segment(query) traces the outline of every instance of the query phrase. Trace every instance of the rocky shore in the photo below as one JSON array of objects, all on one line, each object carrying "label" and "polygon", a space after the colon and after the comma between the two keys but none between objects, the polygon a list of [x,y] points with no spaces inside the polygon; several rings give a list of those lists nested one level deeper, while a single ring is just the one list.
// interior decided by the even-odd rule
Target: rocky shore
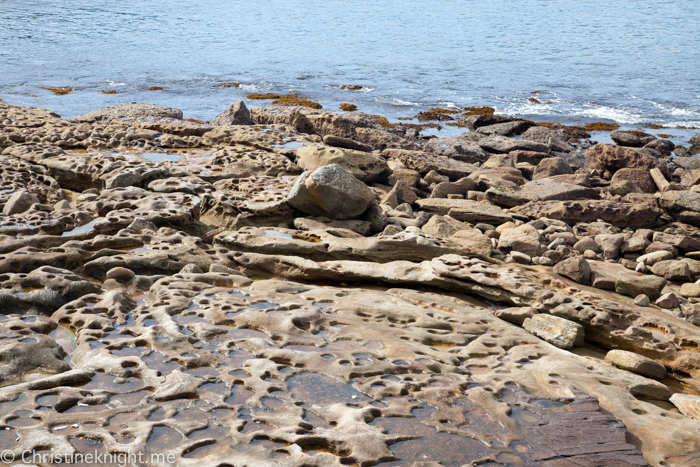
[{"label": "rocky shore", "polygon": [[525,120],[484,113],[460,118],[466,133],[452,138],[423,138],[415,125],[393,125],[376,116],[281,105],[249,109],[240,100],[208,123],[184,120],[181,111],[142,103],[106,108],[69,120],[45,109],[0,105],[0,450],[69,456],[79,453],[162,454],[137,465],[278,466],[549,466],[700,466],[700,156],[700,134],[683,146],[640,132],[612,132],[613,144],[596,144],[583,129],[540,126]]}]

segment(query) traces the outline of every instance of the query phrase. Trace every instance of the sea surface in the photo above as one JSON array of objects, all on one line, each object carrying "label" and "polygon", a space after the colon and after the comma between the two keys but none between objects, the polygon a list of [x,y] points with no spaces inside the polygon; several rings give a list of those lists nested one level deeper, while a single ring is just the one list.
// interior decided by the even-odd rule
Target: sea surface
[{"label": "sea surface", "polygon": [[[8,103],[49,108],[68,118],[108,105],[139,101],[181,108],[187,118],[209,120],[235,100],[252,93],[298,93],[321,103],[324,108],[336,110],[341,102],[353,103],[363,112],[386,115],[391,121],[434,107],[494,106],[498,113],[568,123],[615,121],[627,128],[644,128],[645,124],[662,124],[672,127],[700,127],[700,1],[622,0],[493,0],[488,2],[471,0],[354,0],[270,0],[257,2],[234,0],[156,0],[148,2],[131,0],[0,0],[0,99]],[[71,94],[57,96],[44,87],[73,87]],[[679,129],[673,134],[681,140],[696,131]],[[363,85],[363,91],[340,90],[339,85]],[[225,82],[241,83],[239,88],[214,87]],[[151,85],[164,88],[159,91],[146,91]],[[249,108],[266,101],[248,101]],[[531,96],[542,103],[529,102]]]}]

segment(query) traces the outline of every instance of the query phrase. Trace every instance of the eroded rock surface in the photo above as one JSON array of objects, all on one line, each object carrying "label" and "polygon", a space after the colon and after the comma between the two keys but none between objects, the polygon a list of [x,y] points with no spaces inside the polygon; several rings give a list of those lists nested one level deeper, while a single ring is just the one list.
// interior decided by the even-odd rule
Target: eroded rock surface
[{"label": "eroded rock surface", "polygon": [[142,465],[167,465],[158,456],[171,456],[175,465],[370,466],[374,465],[695,466],[700,462],[700,290],[700,213],[696,167],[668,159],[672,145],[624,133],[614,135],[619,145],[580,144],[581,132],[547,129],[519,119],[489,115],[469,117],[473,131],[454,138],[420,140],[417,129],[389,123],[375,116],[286,107],[250,109],[238,102],[208,123],[186,121],[178,110],[140,104],[103,109],[70,121],[44,109],[29,109],[0,103],[0,449],[19,457],[25,450],[64,456],[79,453],[153,453]]}]

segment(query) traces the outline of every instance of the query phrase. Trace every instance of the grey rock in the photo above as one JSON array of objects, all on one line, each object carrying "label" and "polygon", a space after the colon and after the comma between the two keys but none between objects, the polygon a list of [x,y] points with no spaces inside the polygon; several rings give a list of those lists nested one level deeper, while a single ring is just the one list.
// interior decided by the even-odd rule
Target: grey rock
[{"label": "grey rock", "polygon": [[25,191],[18,191],[11,196],[5,205],[2,212],[6,216],[23,213],[29,209],[33,204],[40,203],[40,200],[35,196]]},{"label": "grey rock", "polygon": [[688,264],[679,260],[668,260],[657,262],[650,267],[651,271],[656,275],[664,278],[670,281],[679,281],[686,282],[690,281],[690,270]]},{"label": "grey rock", "polygon": [[667,279],[653,275],[646,275],[642,276],[617,279],[615,283],[615,291],[620,294],[632,297],[636,297],[641,294],[647,295],[650,299],[654,299],[660,296],[661,292],[667,283]]},{"label": "grey rock", "polygon": [[315,216],[325,216],[333,219],[342,220],[349,219],[362,215],[374,198],[374,192],[363,183],[347,172],[339,164],[331,164],[319,168],[312,172],[306,172],[299,177],[292,188],[287,199],[290,205],[308,214]]},{"label": "grey rock", "polygon": [[248,125],[252,125],[253,123],[250,114],[243,100],[236,100],[230,106],[230,108],[225,110],[215,117],[211,122],[212,125],[217,126]]},{"label": "grey rock", "polygon": [[646,307],[650,305],[650,300],[648,296],[644,294],[640,294],[634,298],[634,303],[639,306]]}]

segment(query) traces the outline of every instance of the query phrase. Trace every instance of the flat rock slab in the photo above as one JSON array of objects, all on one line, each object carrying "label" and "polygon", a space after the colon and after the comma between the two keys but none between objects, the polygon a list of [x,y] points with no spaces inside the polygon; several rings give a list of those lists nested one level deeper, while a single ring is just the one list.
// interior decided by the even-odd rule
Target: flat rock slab
[{"label": "flat rock slab", "polygon": [[460,221],[475,224],[480,222],[498,225],[513,220],[512,216],[499,207],[491,204],[477,202],[472,200],[433,198],[418,200],[416,203],[421,209],[428,212],[433,212],[442,215],[447,215]]},{"label": "flat rock slab", "polygon": [[568,320],[555,316],[539,314],[524,320],[523,324],[523,328],[535,335],[557,347],[564,349],[569,349],[575,346],[582,346],[585,334],[583,326]]}]

